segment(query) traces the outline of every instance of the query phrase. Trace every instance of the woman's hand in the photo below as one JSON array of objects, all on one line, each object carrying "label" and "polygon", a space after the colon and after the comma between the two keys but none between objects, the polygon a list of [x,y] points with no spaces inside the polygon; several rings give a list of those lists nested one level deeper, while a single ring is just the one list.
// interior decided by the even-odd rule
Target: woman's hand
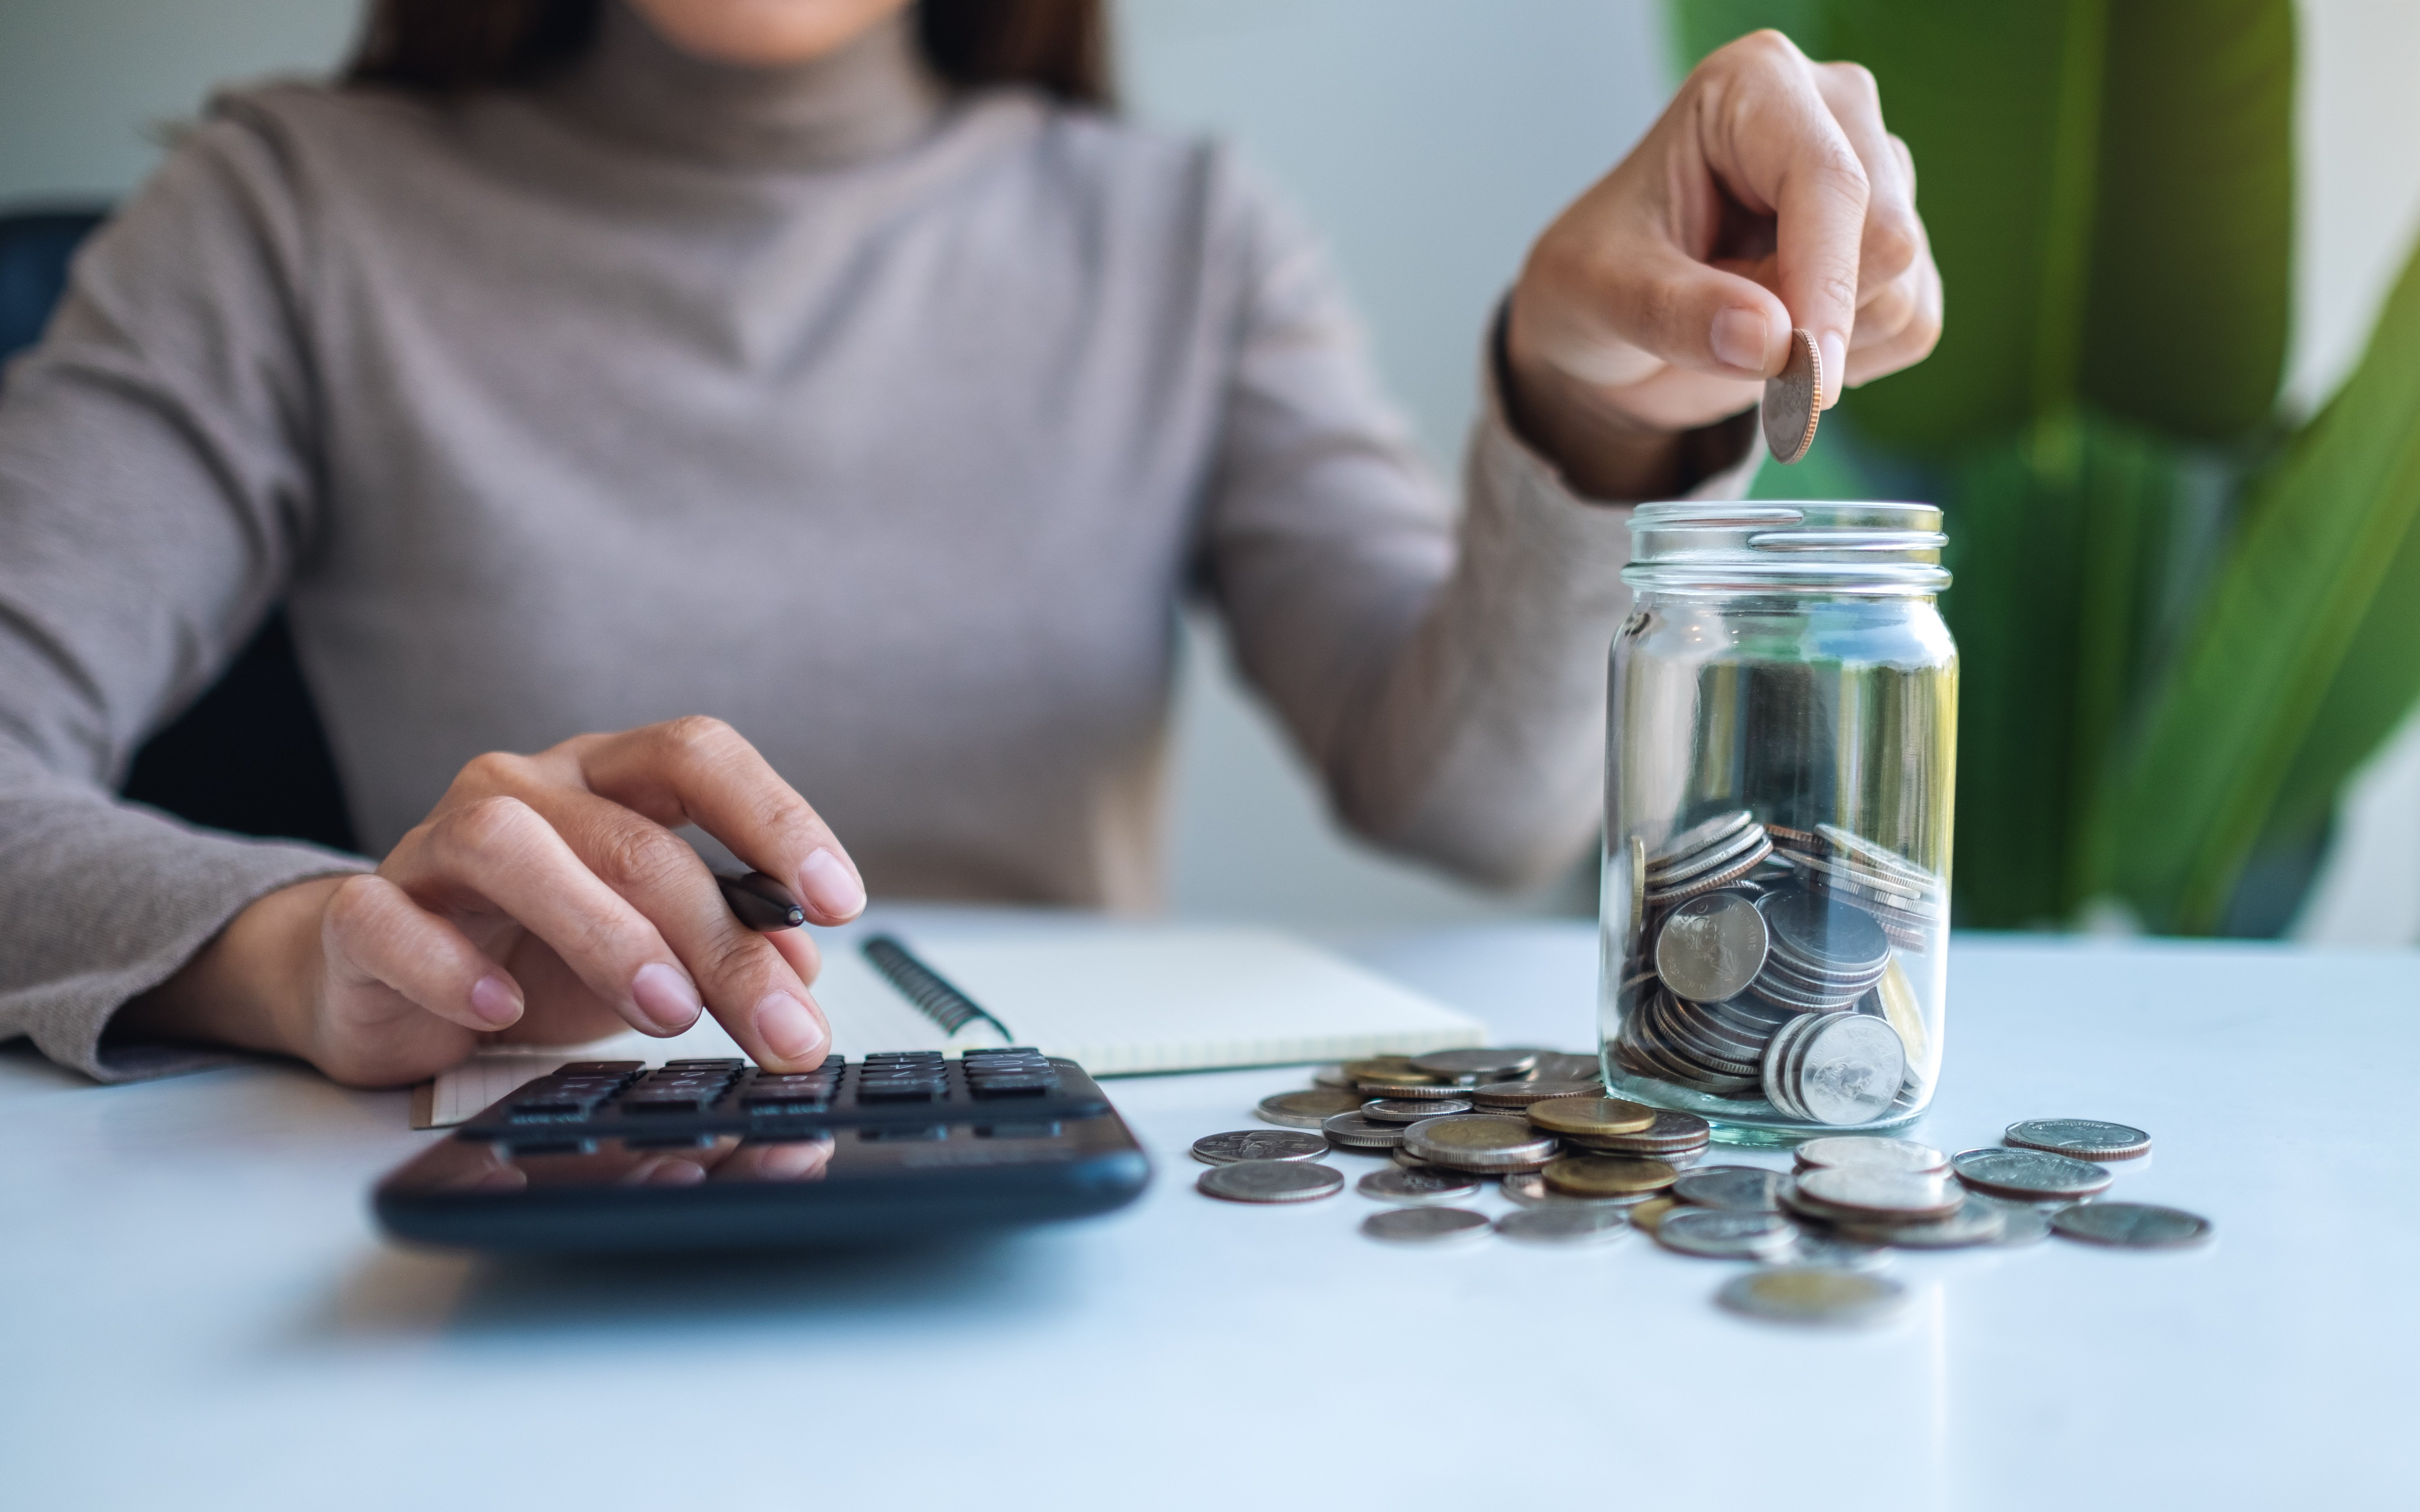
[{"label": "woman's hand", "polygon": [[1642,498],[1663,486],[1675,456],[1673,436],[1754,406],[1762,380],[1782,371],[1793,326],[1808,330],[1821,350],[1827,408],[1849,386],[1909,366],[1930,353],[1942,330],[1942,286],[1914,200],[1914,166],[1904,144],[1885,131],[1872,75],[1853,63],[1811,63],[1778,31],[1745,36],[1705,58],[1630,156],[1565,210],[1534,245],[1511,301],[1505,349],[1516,423],[1584,491],[1606,498]]},{"label": "woman's hand", "polygon": [[821,1061],[830,1033],[809,992],[818,954],[802,932],[759,934],[736,920],[705,863],[673,829],[694,822],[745,862],[789,884],[815,921],[839,924],[862,910],[864,888],[842,847],[812,808],[727,724],[694,717],[610,735],[582,735],[532,757],[491,752],[468,764],[427,819],[408,833],[373,873],[302,883],[257,900],[174,979],[120,1011],[115,1030],[207,1041],[302,1056],[339,1082],[373,1086],[412,1082],[464,1058],[481,1035],[566,1044],[631,1026],[659,1037],[676,1034],[709,1009],[752,1057],[771,1070],[804,1070]]}]

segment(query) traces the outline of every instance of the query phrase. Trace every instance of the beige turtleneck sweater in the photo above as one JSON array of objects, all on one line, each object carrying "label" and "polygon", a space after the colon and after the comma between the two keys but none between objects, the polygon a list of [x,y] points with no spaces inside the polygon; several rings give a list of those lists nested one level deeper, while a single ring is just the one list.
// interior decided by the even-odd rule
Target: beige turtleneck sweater
[{"label": "beige turtleneck sweater", "polygon": [[[1575,500],[1488,407],[1472,440],[1462,508],[1429,478],[1375,387],[1342,299],[1312,246],[1219,152],[1009,89],[945,100],[896,23],[814,67],[748,74],[683,58],[613,8],[597,48],[556,85],[454,100],[288,85],[231,95],[83,255],[55,324],[0,390],[0,1028],[98,1076],[164,1068],[174,1052],[101,1040],[111,1012],[173,972],[250,900],[359,859],[195,830],[112,798],[132,750],[207,687],[271,605],[284,598],[364,843],[377,855],[419,819],[467,758],[701,711],[729,719],[834,824],[876,894],[1141,908],[1154,899],[1176,611],[1197,591],[1224,613],[1243,671],[1286,723],[1348,823],[1378,843],[1481,879],[1540,878],[1590,843],[1600,802],[1604,651],[1624,609],[1625,510]],[[1736,492],[1745,460],[1699,491]]]}]

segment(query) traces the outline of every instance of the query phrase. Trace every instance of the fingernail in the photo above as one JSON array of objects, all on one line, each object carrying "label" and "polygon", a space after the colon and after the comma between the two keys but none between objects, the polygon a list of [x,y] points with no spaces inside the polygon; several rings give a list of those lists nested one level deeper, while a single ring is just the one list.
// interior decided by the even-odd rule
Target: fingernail
[{"label": "fingernail", "polygon": [[1760,311],[1733,307],[1719,311],[1713,320],[1710,341],[1714,355],[1722,362],[1750,373],[1763,374],[1770,332],[1765,316]]},{"label": "fingernail", "polygon": [[492,1026],[500,1028],[511,1024],[520,1016],[523,1005],[519,995],[508,981],[500,975],[491,973],[480,979],[472,989],[469,995],[471,1007],[476,1015]]},{"label": "fingernail", "polygon": [[1838,333],[1826,333],[1819,339],[1822,366],[1822,403],[1825,409],[1838,402],[1844,389],[1845,363],[1845,342]]},{"label": "fingernail", "polygon": [[822,1050],[827,1041],[826,1032],[810,1009],[795,995],[778,990],[767,995],[756,1007],[754,1020],[758,1034],[766,1045],[784,1061],[795,1062],[810,1059]]},{"label": "fingernail", "polygon": [[640,968],[632,981],[632,997],[643,1013],[665,1033],[678,1033],[691,1026],[702,1011],[702,1001],[694,984],[678,969],[663,963],[651,963]]},{"label": "fingernail", "polygon": [[809,902],[829,918],[843,920],[856,917],[867,902],[864,887],[852,867],[828,848],[815,851],[802,866],[801,887]]}]

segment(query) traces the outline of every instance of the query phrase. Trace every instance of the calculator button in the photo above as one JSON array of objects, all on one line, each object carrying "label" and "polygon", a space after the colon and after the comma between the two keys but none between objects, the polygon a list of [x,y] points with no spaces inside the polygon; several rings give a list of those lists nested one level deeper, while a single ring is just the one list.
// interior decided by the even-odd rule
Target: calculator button
[{"label": "calculator button", "polygon": [[746,1061],[737,1058],[694,1058],[665,1061],[663,1069],[667,1071],[721,1071],[736,1072],[745,1068]]},{"label": "calculator button", "polygon": [[632,1060],[617,1061],[575,1061],[560,1067],[554,1074],[560,1077],[602,1077],[619,1081],[627,1080],[645,1070],[643,1062]]}]

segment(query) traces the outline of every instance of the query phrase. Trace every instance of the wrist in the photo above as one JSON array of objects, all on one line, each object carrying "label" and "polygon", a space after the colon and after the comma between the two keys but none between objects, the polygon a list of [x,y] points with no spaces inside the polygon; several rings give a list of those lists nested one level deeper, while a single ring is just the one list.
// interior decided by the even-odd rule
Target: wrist
[{"label": "wrist", "polygon": [[174,976],[129,1003],[114,1017],[110,1032],[115,1036],[177,1040],[276,1054],[308,1056],[321,962],[320,922],[328,899],[347,878],[332,876],[308,880],[271,892],[246,905]]},{"label": "wrist", "polygon": [[1649,499],[1681,491],[1684,432],[1665,429],[1636,418],[1606,399],[1597,389],[1569,377],[1519,339],[1512,301],[1507,301],[1491,333],[1491,360],[1508,424],[1525,443],[1553,464],[1575,491],[1589,498],[1629,501]]}]

